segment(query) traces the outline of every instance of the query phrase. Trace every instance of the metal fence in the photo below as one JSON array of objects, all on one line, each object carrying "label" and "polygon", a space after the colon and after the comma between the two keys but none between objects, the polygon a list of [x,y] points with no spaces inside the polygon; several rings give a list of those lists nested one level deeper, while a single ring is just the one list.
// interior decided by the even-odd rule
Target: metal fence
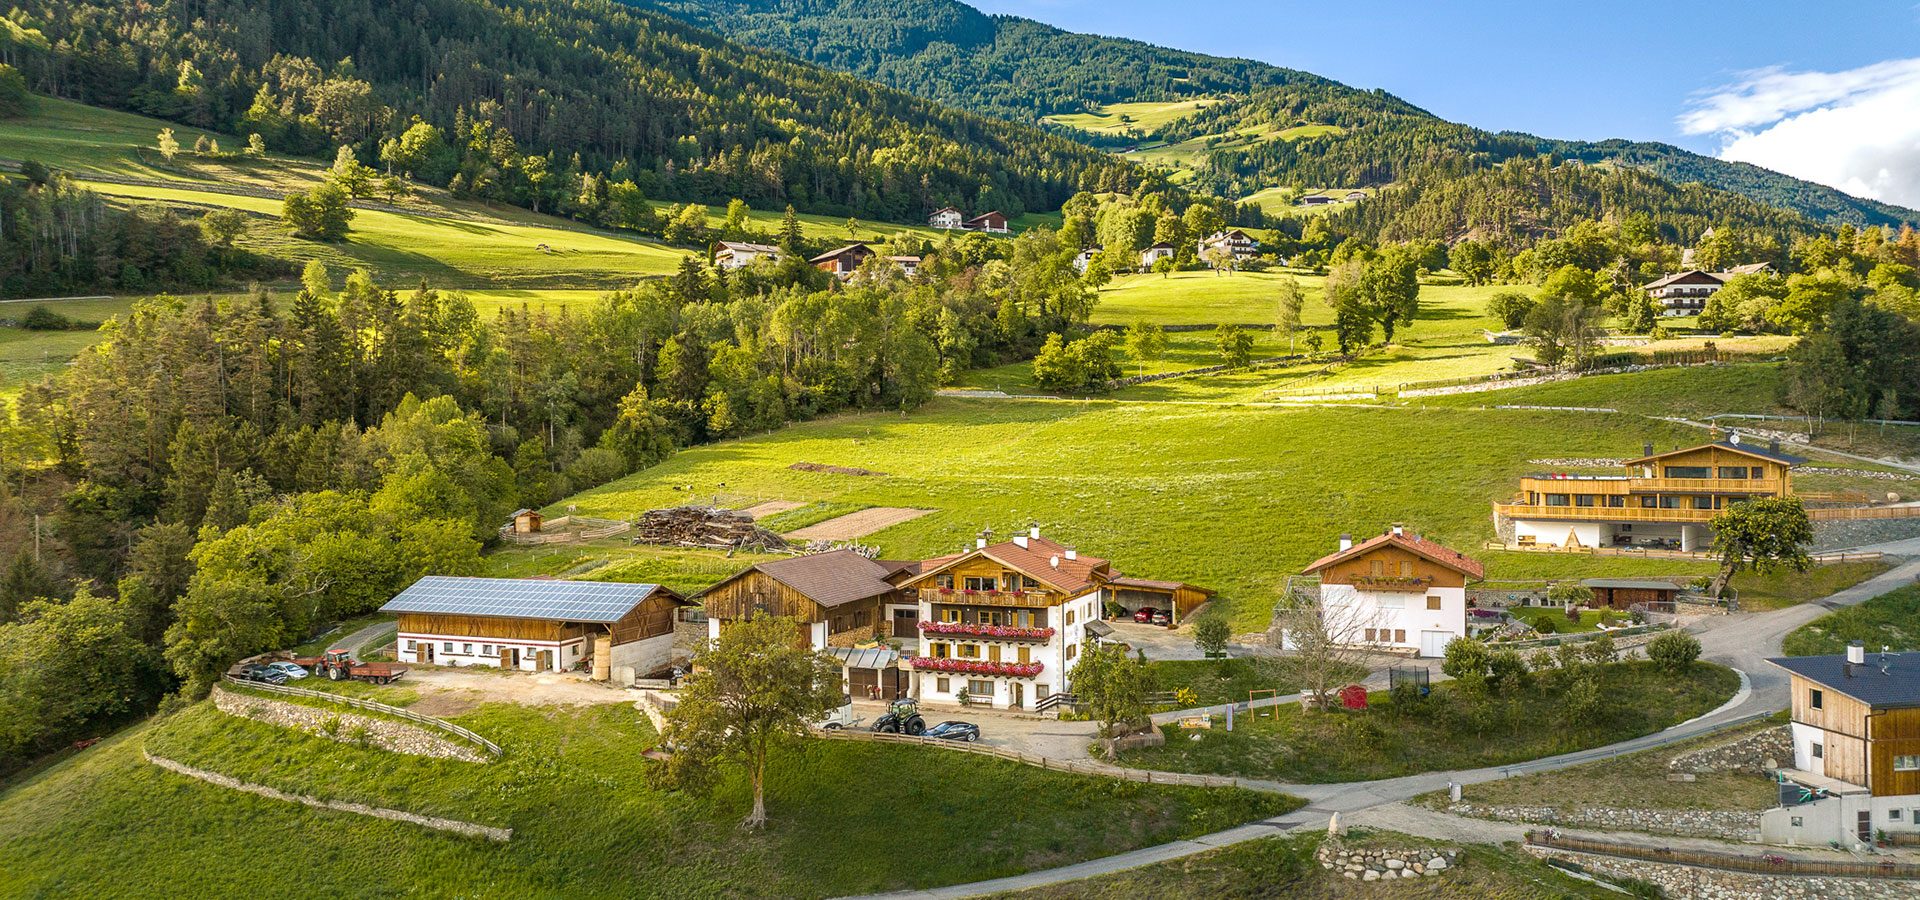
[{"label": "metal fence", "polygon": [[1829,862],[1789,858],[1775,854],[1745,855],[1668,847],[1651,847],[1560,836],[1551,832],[1528,831],[1525,842],[1531,846],[1592,854],[1751,873],[1870,878],[1920,879],[1920,864],[1895,862],[1891,859],[1877,862],[1833,861]]},{"label": "metal fence", "polygon": [[1109,766],[1094,762],[1062,760],[979,744],[906,735],[834,729],[815,731],[818,736],[831,739],[919,745],[995,757],[1048,770],[1112,778],[1150,784],[1202,787],[1249,787],[1241,778],[1161,772]]},{"label": "metal fence", "polygon": [[247,689],[292,696],[299,696],[339,703],[352,707],[397,717],[441,731],[477,746],[496,758],[502,757],[505,753],[497,744],[468,729],[443,720],[415,713],[405,709],[367,700],[326,692],[267,683],[250,681],[228,675],[223,678],[228,683]]}]

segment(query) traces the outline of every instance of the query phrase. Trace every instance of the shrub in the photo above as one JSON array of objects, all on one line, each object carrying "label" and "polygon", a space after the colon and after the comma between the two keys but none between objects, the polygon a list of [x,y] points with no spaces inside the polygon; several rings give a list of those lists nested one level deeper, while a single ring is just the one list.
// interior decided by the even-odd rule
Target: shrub
[{"label": "shrub", "polygon": [[1698,639],[1682,631],[1672,630],[1663,633],[1652,640],[1647,646],[1648,658],[1664,670],[1678,672],[1687,670],[1701,655],[1702,649]]},{"label": "shrub", "polygon": [[1536,631],[1542,634],[1549,635],[1556,633],[1557,627],[1555,620],[1550,614],[1543,613],[1535,617],[1531,623]]},{"label": "shrub", "polygon": [[21,327],[30,330],[65,330],[74,326],[73,320],[42,305],[35,305],[20,320]]},{"label": "shrub", "polygon": [[1582,619],[1582,609],[1577,605],[1568,605],[1564,611],[1564,614],[1571,623],[1578,625]]},{"label": "shrub", "polygon": [[1207,658],[1223,657],[1231,634],[1231,625],[1222,615],[1210,615],[1201,619],[1194,627],[1194,642]]},{"label": "shrub", "polygon": [[1489,675],[1488,682],[1495,687],[1508,686],[1517,686],[1523,683],[1528,672],[1527,665],[1518,650],[1510,648],[1504,648],[1491,653],[1488,660]]},{"label": "shrub", "polygon": [[1456,637],[1445,646],[1442,669],[1445,674],[1457,680],[1483,677],[1487,672],[1490,653],[1486,644],[1471,637]]},{"label": "shrub", "polygon": [[1601,634],[1600,636],[1583,644],[1581,649],[1584,657],[1590,662],[1597,664],[1611,663],[1617,659],[1618,649],[1612,636],[1608,634]]}]

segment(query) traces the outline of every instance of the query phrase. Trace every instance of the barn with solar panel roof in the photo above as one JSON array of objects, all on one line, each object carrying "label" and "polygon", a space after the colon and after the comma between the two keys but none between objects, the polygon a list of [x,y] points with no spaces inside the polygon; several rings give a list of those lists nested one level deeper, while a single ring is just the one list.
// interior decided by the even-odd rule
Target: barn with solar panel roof
[{"label": "barn with solar panel roof", "polygon": [[671,589],[653,584],[440,576],[425,576],[384,605],[382,611],[398,614],[398,650],[401,659],[415,663],[460,666],[482,665],[529,671],[563,672],[590,668],[595,679],[606,680],[614,668],[629,667],[642,677],[672,665],[675,609],[692,604]]}]

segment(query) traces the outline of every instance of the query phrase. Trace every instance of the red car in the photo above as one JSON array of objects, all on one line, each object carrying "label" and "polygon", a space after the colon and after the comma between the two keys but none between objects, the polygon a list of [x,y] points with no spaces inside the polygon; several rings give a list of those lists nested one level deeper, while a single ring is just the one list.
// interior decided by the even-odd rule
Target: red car
[{"label": "red car", "polygon": [[1156,616],[1163,616],[1164,614],[1151,607],[1143,607],[1134,612],[1133,619],[1136,623],[1147,624],[1152,624],[1155,620]]}]

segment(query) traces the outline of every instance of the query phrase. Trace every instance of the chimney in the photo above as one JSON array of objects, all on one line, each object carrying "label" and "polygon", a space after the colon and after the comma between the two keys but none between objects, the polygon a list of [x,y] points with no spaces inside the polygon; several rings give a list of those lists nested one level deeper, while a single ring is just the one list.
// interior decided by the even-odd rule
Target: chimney
[{"label": "chimney", "polygon": [[1854,666],[1864,665],[1864,645],[1863,641],[1857,640],[1850,642],[1847,648],[1846,660],[1849,665]]},{"label": "chimney", "polygon": [[1058,568],[1060,563],[1060,556],[1056,554],[1050,557],[1049,562],[1051,567]]},{"label": "chimney", "polygon": [[1069,548],[1064,551],[1065,558],[1069,560],[1077,560],[1077,549]]},{"label": "chimney", "polygon": [[977,537],[975,544],[976,549],[985,549],[988,545],[988,540],[984,537]]},{"label": "chimney", "polygon": [[1399,523],[1392,524],[1391,531],[1392,535],[1397,536],[1403,536],[1404,532],[1403,525]]},{"label": "chimney", "polygon": [[1025,535],[1016,535],[1012,540],[1015,545],[1022,549],[1027,549],[1029,538]]},{"label": "chimney", "polygon": [[1777,439],[1769,441],[1769,451],[1776,454],[1780,453],[1780,443]]},{"label": "chimney", "polygon": [[1879,655],[1879,667],[1882,674],[1889,674],[1893,657],[1889,652],[1890,648],[1888,645],[1883,645]]},{"label": "chimney", "polygon": [[1351,549],[1353,545],[1352,535],[1349,533],[1342,533],[1339,538],[1339,550],[1343,552]]},{"label": "chimney", "polygon": [[1041,538],[1041,529],[1037,522],[1030,524],[1028,535],[1030,539],[1037,540]]},{"label": "chimney", "polygon": [[1654,453],[1654,444],[1651,442],[1647,442],[1643,444],[1643,457],[1651,457]]}]

